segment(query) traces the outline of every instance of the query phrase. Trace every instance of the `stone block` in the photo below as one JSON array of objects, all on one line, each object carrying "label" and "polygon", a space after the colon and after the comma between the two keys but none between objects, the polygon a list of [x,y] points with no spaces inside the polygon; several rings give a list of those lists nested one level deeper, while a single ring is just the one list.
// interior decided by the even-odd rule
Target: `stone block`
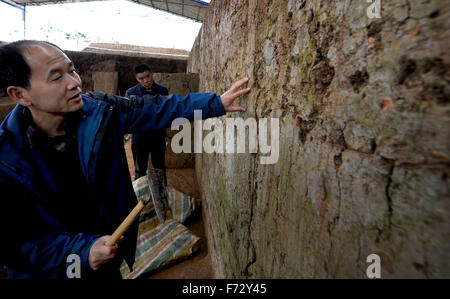
[{"label": "stone block", "polygon": [[115,94],[117,93],[118,83],[118,73],[116,72],[94,72],[92,75],[94,83],[94,91],[101,92],[103,92],[111,94]]}]

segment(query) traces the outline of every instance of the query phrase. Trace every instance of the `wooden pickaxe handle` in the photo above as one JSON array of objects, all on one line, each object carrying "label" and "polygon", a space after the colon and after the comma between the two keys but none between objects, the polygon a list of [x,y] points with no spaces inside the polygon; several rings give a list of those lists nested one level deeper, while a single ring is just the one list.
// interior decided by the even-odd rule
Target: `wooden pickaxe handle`
[{"label": "wooden pickaxe handle", "polygon": [[137,205],[135,207],[125,219],[114,232],[112,235],[105,244],[106,246],[110,246],[110,247],[114,246],[117,242],[117,241],[127,230],[135,220],[145,206],[145,204],[141,201],[139,201]]}]

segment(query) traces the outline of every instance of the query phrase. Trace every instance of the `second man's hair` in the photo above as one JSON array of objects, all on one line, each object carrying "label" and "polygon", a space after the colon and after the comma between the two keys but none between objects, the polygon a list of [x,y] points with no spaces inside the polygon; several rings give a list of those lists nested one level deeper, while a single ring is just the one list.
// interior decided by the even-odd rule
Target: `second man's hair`
[{"label": "second man's hair", "polygon": [[149,66],[145,64],[141,64],[136,66],[135,65],[134,71],[135,75],[140,74],[138,73],[142,73],[146,71],[152,72],[151,71],[151,70]]}]

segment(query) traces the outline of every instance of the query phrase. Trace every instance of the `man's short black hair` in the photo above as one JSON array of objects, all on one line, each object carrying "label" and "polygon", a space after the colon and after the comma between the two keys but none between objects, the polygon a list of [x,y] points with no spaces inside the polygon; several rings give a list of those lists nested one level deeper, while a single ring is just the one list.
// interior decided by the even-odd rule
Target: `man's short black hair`
[{"label": "man's short black hair", "polygon": [[24,50],[33,45],[45,44],[50,45],[62,51],[59,47],[47,41],[27,40],[20,40],[15,42],[10,43],[0,46],[0,90],[5,92],[9,86],[17,86],[29,89],[30,83],[31,70],[23,55]]},{"label": "man's short black hair", "polygon": [[141,64],[136,66],[135,66],[134,70],[134,74],[136,75],[144,72],[147,71],[151,72],[151,71],[150,67],[146,64]]}]

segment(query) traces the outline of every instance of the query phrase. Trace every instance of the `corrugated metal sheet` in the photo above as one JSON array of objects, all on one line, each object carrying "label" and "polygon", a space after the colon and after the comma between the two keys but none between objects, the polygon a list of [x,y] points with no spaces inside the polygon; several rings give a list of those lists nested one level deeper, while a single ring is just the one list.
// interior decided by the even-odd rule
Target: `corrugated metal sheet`
[{"label": "corrugated metal sheet", "polygon": [[[200,22],[202,22],[205,14],[209,6],[209,3],[204,1],[198,0],[129,0],[132,2],[144,5],[173,14],[191,19]],[[35,6],[53,4],[55,4],[85,2],[94,1],[92,0],[4,0],[2,1],[23,6]]]}]

